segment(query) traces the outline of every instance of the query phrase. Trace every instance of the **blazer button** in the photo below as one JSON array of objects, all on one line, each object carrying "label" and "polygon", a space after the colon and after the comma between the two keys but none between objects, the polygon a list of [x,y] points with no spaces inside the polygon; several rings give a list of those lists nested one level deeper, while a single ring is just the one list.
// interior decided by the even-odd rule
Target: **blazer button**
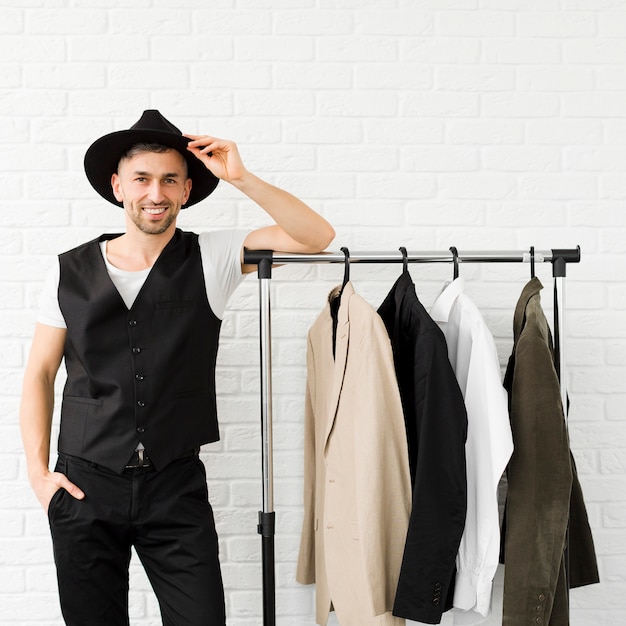
[{"label": "blazer button", "polygon": [[131,320],[128,322],[129,326],[133,327],[137,325],[137,321],[135,320]]},{"label": "blazer button", "polygon": [[139,381],[143,381],[145,377],[141,374],[136,374],[135,377],[135,379]]},{"label": "blazer button", "polygon": [[141,352],[141,348],[137,347],[135,347],[131,349],[134,354],[139,354]]},{"label": "blazer button", "polygon": [[145,432],[145,428],[143,427],[138,427],[137,430],[138,433],[143,433]]},{"label": "blazer button", "polygon": [[144,407],[146,406],[146,402],[144,401],[139,400],[138,402],[137,400],[137,405],[140,407]]}]

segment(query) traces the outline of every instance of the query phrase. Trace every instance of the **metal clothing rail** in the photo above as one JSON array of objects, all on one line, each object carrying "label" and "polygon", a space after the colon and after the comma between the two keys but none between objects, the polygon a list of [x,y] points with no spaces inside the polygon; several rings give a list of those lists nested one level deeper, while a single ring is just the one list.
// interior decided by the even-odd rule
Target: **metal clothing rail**
[{"label": "metal clothing rail", "polygon": [[243,264],[257,265],[259,282],[261,433],[263,490],[262,509],[259,513],[258,532],[262,538],[263,626],[275,626],[276,621],[275,598],[275,571],[274,548],[275,521],[273,483],[272,384],[271,329],[271,312],[270,283],[272,275],[272,266],[293,263],[317,264],[322,263],[340,263],[346,265],[346,272],[351,263],[454,263],[456,273],[459,263],[531,263],[531,274],[534,275],[534,263],[552,262],[554,282],[554,315],[556,368],[559,376],[562,404],[567,415],[566,375],[564,341],[565,280],[567,263],[580,263],[581,251],[578,245],[575,249],[528,250],[518,251],[459,251],[453,247],[446,251],[409,252],[404,249],[393,252],[349,252],[347,248],[341,248],[341,252],[325,252],[317,254],[299,254],[278,252],[269,250],[244,250]]}]

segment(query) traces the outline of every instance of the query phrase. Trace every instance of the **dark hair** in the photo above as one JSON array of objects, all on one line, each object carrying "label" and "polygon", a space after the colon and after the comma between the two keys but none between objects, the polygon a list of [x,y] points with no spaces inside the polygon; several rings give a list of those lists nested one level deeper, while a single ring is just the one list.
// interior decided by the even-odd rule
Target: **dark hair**
[{"label": "dark hair", "polygon": [[[133,145],[126,150],[121,156],[118,163],[118,171],[119,169],[119,163],[126,159],[129,159],[139,154],[149,152],[158,153],[160,154],[172,151],[177,151],[175,148],[157,143],[145,142],[141,142]],[[185,170],[185,175],[187,175],[188,171],[187,161],[182,154]]]}]

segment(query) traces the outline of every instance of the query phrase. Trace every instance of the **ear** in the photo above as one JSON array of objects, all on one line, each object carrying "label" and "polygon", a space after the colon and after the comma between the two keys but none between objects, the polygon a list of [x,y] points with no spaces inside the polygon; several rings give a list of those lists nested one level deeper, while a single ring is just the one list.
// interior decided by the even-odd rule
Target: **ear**
[{"label": "ear", "polygon": [[123,195],[121,191],[121,182],[118,174],[113,172],[111,179],[111,184],[114,196],[118,202],[123,202]]},{"label": "ear", "polygon": [[184,188],[183,200],[181,204],[181,206],[185,206],[189,198],[192,186],[192,179],[190,178],[185,179]]}]

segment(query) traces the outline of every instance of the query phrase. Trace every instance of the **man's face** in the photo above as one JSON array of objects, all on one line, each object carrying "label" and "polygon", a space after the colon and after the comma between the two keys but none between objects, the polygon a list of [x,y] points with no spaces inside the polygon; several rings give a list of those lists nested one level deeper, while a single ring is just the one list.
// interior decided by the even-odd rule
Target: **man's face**
[{"label": "man's face", "polygon": [[175,149],[163,153],[143,152],[126,159],[121,159],[117,172],[112,177],[112,189],[117,200],[123,202],[127,216],[138,229],[147,234],[162,234],[171,228],[175,228],[175,221],[182,206],[187,202],[191,188],[191,179],[187,178],[187,167],[183,156]]}]

